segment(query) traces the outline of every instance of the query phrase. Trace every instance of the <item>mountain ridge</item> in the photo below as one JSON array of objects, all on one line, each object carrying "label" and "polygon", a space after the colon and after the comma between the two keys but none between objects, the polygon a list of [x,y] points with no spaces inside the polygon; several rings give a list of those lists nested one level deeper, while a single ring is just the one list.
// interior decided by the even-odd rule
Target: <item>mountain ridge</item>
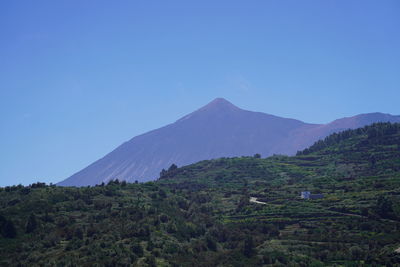
[{"label": "mountain ridge", "polygon": [[400,117],[381,113],[362,114],[347,118],[342,118],[327,124],[312,124],[293,119],[280,117],[266,113],[243,110],[222,98],[217,98],[206,105],[184,116],[173,123],[137,136],[124,143],[97,161],[58,184],[65,186],[76,186],[93,185],[113,179],[127,180],[131,182],[137,180],[142,182],[156,179],[162,169],[168,168],[173,163],[179,166],[190,164],[202,160],[223,157],[250,155],[257,153],[267,156],[274,154],[282,154],[293,155],[298,151],[310,146],[316,141],[332,133],[350,128],[357,128],[365,125],[384,120],[392,122],[400,122]]}]

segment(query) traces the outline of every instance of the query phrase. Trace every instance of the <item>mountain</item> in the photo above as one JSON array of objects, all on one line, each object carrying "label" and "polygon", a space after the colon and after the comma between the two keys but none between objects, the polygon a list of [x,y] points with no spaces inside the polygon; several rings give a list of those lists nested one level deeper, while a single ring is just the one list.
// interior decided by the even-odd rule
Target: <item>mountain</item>
[{"label": "mountain", "polygon": [[364,114],[348,118],[339,119],[327,124],[310,124],[298,120],[279,117],[268,114],[240,109],[223,98],[217,98],[205,106],[169,125],[135,137],[119,146],[114,151],[58,184],[62,186],[78,186],[93,185],[115,179],[130,181],[148,181],[157,179],[161,170],[167,168],[174,163],[179,166],[186,165],[202,160],[224,157],[260,154],[264,156],[275,154],[283,154],[292,155],[331,133],[350,128],[351,129],[377,122],[400,122],[400,116],[378,113]]}]

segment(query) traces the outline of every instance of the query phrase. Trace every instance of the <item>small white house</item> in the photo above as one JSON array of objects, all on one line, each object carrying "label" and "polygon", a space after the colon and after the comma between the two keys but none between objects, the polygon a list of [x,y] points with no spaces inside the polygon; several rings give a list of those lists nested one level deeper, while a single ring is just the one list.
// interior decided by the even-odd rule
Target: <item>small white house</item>
[{"label": "small white house", "polygon": [[310,191],[304,191],[302,192],[301,193],[301,198],[304,199],[309,199],[311,194]]},{"label": "small white house", "polygon": [[309,191],[302,191],[300,197],[303,199],[320,199],[324,197],[324,195],[322,194],[311,194],[311,192]]}]

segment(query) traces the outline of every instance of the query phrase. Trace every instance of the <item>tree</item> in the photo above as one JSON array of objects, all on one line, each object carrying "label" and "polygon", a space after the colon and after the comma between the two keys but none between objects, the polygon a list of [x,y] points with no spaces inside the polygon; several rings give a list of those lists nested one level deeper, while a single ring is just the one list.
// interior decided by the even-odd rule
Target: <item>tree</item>
[{"label": "tree", "polygon": [[215,251],[217,250],[217,244],[213,237],[209,235],[208,236],[207,234],[206,239],[207,246],[210,250]]},{"label": "tree", "polygon": [[255,153],[253,157],[256,158],[261,158],[261,154],[257,153],[256,154]]},{"label": "tree", "polygon": [[75,229],[74,234],[75,237],[82,240],[83,238],[83,232],[81,228],[79,227]]},{"label": "tree", "polygon": [[245,256],[250,258],[253,254],[254,252],[254,244],[253,239],[251,235],[247,235],[244,242],[244,248],[243,253]]},{"label": "tree", "polygon": [[131,249],[133,253],[139,257],[142,257],[144,253],[143,249],[139,242],[134,242],[136,243],[132,244]]},{"label": "tree", "polygon": [[397,204],[393,204],[392,208],[395,216],[398,218],[396,219],[400,219],[400,203],[395,203]]},{"label": "tree", "polygon": [[153,255],[149,255],[151,256],[146,257],[146,261],[149,266],[152,267],[156,267],[157,265],[156,259]]},{"label": "tree", "polygon": [[167,196],[166,192],[162,189],[161,190],[160,188],[158,193],[161,199],[163,199],[167,197]]},{"label": "tree", "polygon": [[2,231],[2,235],[6,238],[15,238],[17,234],[16,229],[14,223],[10,220],[6,220],[4,224],[3,223]]},{"label": "tree", "polygon": [[363,250],[358,246],[352,246],[349,250],[353,260],[361,260],[363,256]]},{"label": "tree", "polygon": [[164,169],[162,169],[160,173],[160,178],[165,176],[167,173],[168,172]]},{"label": "tree", "polygon": [[389,213],[393,211],[392,206],[392,201],[385,196],[382,195],[378,197],[377,204],[377,212],[381,217],[385,217],[389,216]]},{"label": "tree", "polygon": [[250,202],[249,201],[249,196],[246,194],[242,196],[241,197],[238,204],[236,208],[236,212],[237,210],[238,212],[243,210]]},{"label": "tree", "polygon": [[28,219],[26,226],[26,233],[32,233],[37,227],[37,223],[36,216],[32,213],[31,213]]},{"label": "tree", "polygon": [[178,168],[176,164],[173,164],[169,167],[168,172],[176,170]]}]

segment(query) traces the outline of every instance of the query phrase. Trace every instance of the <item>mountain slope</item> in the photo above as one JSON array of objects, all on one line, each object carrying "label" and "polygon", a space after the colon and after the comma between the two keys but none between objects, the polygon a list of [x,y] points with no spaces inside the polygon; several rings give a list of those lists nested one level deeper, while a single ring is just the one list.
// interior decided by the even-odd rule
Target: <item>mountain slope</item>
[{"label": "mountain slope", "polygon": [[[215,266],[399,266],[400,226],[400,124],[379,123],[359,129],[333,134],[294,156],[274,156],[264,159],[256,157],[242,157],[207,160],[165,172],[163,177],[155,182],[142,183],[138,184],[112,181],[106,185],[91,187],[67,187],[47,186],[41,183],[0,188],[0,266],[58,265],[63,266]],[[302,191],[324,194],[322,199],[306,200],[299,198]]]},{"label": "mountain slope", "polygon": [[[158,181],[159,183],[172,184],[182,187],[186,183],[190,183],[194,188],[198,185],[220,189],[238,186],[243,186],[244,180],[248,181],[248,187],[260,190],[260,186],[257,182],[270,182],[278,181],[289,186],[294,183],[296,187],[312,189],[316,186],[319,190],[323,188],[338,187],[342,184],[350,184],[353,180],[364,179],[363,183],[354,183],[358,191],[375,190],[371,185],[365,182],[367,178],[382,182],[386,179],[392,180],[396,185],[388,183],[386,188],[380,186],[380,190],[398,190],[400,183],[400,130],[400,124],[376,123],[364,127],[332,134],[324,139],[318,141],[308,148],[298,152],[296,156],[291,157],[278,155],[263,159],[252,157],[223,158],[203,161],[165,172]],[[313,185],[316,181],[322,182],[318,186]],[[325,182],[321,181],[329,177]]]},{"label": "mountain slope", "polygon": [[111,179],[147,181],[156,179],[163,168],[167,168],[173,163],[180,166],[190,164],[202,160],[223,157],[232,157],[259,153],[265,156],[276,154],[284,154],[293,155],[298,150],[302,150],[317,140],[326,136],[333,132],[349,128],[355,128],[378,121],[400,122],[400,117],[377,113],[360,115],[355,117],[341,119],[325,125],[303,123],[298,120],[283,118],[259,112],[253,112],[240,109],[224,99],[217,98],[209,104],[169,125],[133,138],[102,158],[58,184],[64,186],[79,186],[99,184]]},{"label": "mountain slope", "polygon": [[161,170],[168,167],[173,163],[180,165],[186,165],[201,160],[222,157],[230,157],[260,153],[267,155],[280,152],[278,144],[288,137],[290,132],[301,127],[312,127],[313,125],[296,120],[282,118],[267,114],[242,110],[223,99],[216,99],[204,107],[180,119],[174,123],[161,128],[136,137],[125,143],[101,159],[64,181],[59,185],[91,185],[117,178],[130,181],[138,180],[142,181],[151,180],[157,178]]}]

